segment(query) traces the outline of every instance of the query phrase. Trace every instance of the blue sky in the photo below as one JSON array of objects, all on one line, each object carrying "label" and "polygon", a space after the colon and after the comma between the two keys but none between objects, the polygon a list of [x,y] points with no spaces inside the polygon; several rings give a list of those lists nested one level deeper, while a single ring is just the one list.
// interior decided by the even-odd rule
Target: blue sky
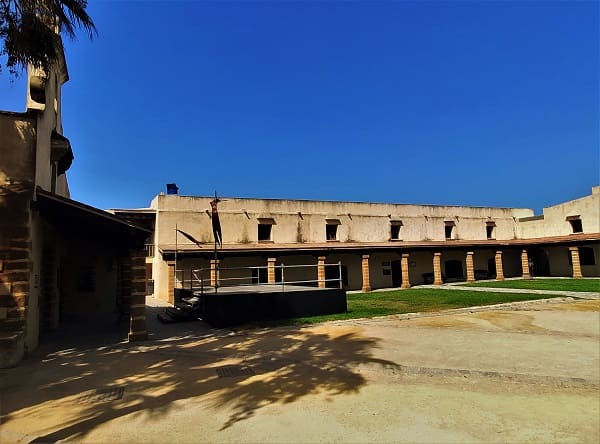
[{"label": "blue sky", "polygon": [[[91,43],[82,34],[77,41],[66,43],[70,80],[63,88],[63,126],[76,154],[69,175],[72,198],[103,208],[143,207],[170,182],[178,183],[181,194],[229,196],[514,207],[540,208],[588,194],[600,182],[599,89],[599,2],[305,2],[91,1],[88,9],[100,33]],[[22,110],[24,87],[19,81],[10,84],[2,73],[0,87],[0,109]]]}]

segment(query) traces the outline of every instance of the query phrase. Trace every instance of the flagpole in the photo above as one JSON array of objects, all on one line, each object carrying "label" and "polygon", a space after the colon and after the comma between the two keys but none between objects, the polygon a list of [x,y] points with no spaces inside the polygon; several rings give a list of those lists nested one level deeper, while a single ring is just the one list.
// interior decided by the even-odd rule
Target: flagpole
[{"label": "flagpole", "polygon": [[[216,233],[213,233],[214,241],[214,249],[215,271],[215,293],[217,293],[218,284],[219,278],[219,266],[217,248],[217,240]],[[217,200],[217,194],[215,189],[215,203]]]},{"label": "flagpole", "polygon": [[[174,281],[173,279],[174,285],[174,294],[175,290],[177,278],[177,271],[178,241],[178,227],[176,222],[175,233],[175,255],[174,276]],[[174,303],[175,301],[175,295],[174,296]]]},{"label": "flagpole", "polygon": [[[217,196],[217,192],[215,190],[214,200],[210,202],[212,213],[211,212],[213,234],[214,240],[214,261],[215,266],[214,270],[217,275],[215,278],[215,293],[217,292],[218,282],[219,281],[218,276],[219,267],[218,264],[218,250],[217,244],[222,248],[222,237],[217,205],[220,201]],[[211,268],[212,271],[212,265]]]},{"label": "flagpole", "polygon": [[217,293],[218,284],[219,276],[219,267],[217,251],[216,241],[215,239],[214,245],[214,249],[215,277],[215,293]]}]

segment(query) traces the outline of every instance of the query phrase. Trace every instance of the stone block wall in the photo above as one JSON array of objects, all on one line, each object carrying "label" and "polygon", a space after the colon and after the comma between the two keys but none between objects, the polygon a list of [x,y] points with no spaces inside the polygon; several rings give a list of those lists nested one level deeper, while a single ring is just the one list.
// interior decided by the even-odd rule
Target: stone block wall
[{"label": "stone block wall", "polygon": [[32,261],[31,203],[33,199],[35,167],[35,123],[34,118],[24,114],[14,113],[0,113],[0,194],[0,368],[15,365],[25,353],[25,326],[30,293]]},{"label": "stone block wall", "polygon": [[23,356],[25,352],[25,326],[29,295],[32,264],[31,256],[30,204],[32,197],[32,185],[11,181],[11,183],[0,184],[0,368],[15,365]]}]

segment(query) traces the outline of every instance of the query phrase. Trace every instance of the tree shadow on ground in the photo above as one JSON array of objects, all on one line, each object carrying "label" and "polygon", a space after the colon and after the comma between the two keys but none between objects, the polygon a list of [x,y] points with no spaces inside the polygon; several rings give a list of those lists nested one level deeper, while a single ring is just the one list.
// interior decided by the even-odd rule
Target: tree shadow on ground
[{"label": "tree shadow on ground", "polygon": [[[367,382],[356,370],[357,365],[395,365],[391,362],[372,357],[372,350],[377,347],[377,339],[361,336],[359,331],[350,327],[324,328],[286,327],[256,330],[215,330],[199,323],[168,326],[171,336],[157,335],[157,340],[134,344],[120,343],[89,347],[80,344],[28,359],[21,367],[3,371],[2,377],[8,377],[13,382],[3,385],[1,421],[9,430],[20,430],[40,442],[53,442],[63,439],[81,439],[93,429],[112,420],[129,415],[160,416],[182,407],[180,400],[199,398],[217,412],[224,412],[227,419],[219,430],[224,430],[254,415],[264,407],[275,404],[288,404],[310,394],[338,395],[358,392]],[[83,402],[83,395],[91,390],[124,386],[123,398],[105,402]],[[22,428],[28,418],[27,429]],[[34,422],[30,418],[41,418]]]}]

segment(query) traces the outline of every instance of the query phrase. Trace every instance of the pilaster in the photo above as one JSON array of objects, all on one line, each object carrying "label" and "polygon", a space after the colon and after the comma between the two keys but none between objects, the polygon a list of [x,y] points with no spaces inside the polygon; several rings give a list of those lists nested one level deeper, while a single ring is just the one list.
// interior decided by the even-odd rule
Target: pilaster
[{"label": "pilaster", "polygon": [[168,288],[167,299],[170,304],[174,304],[175,300],[174,292],[175,284],[175,261],[167,261],[168,269]]},{"label": "pilaster", "polygon": [[274,284],[276,280],[275,276],[275,268],[276,258],[268,258],[267,261],[267,280],[269,284]]},{"label": "pilaster", "polygon": [[434,280],[433,284],[436,285],[442,285],[443,283],[441,271],[441,252],[435,252],[433,258],[433,262]]},{"label": "pilaster", "polygon": [[401,288],[410,288],[411,286],[409,274],[409,254],[407,253],[403,253],[401,257],[401,265],[402,281]]},{"label": "pilaster", "polygon": [[522,278],[527,280],[531,279],[531,275],[529,267],[529,262],[528,253],[526,249],[523,249],[521,253]]},{"label": "pilaster", "polygon": [[466,264],[467,282],[474,282],[475,280],[474,265],[474,252],[467,252],[466,255]]},{"label": "pilaster", "polygon": [[498,250],[495,255],[496,275],[496,280],[500,281],[504,280],[503,266],[502,257],[502,251]]},{"label": "pilaster", "polygon": [[218,287],[219,285],[219,268],[220,260],[218,259],[213,259],[211,260],[210,261],[210,285],[213,287]]},{"label": "pilaster", "polygon": [[318,258],[317,269],[318,287],[320,288],[324,288],[326,287],[325,276],[325,263],[326,257],[324,256],[319,256]]},{"label": "pilaster", "polygon": [[143,250],[130,250],[131,266],[131,294],[130,317],[130,330],[128,336],[129,341],[137,341],[147,339],[145,300],[146,294],[146,276],[145,251]]},{"label": "pilaster", "polygon": [[362,292],[369,292],[372,290],[370,282],[369,261],[369,255],[365,253],[362,257]]},{"label": "pilaster", "polygon": [[578,279],[583,278],[582,272],[581,269],[578,247],[569,247],[569,252],[570,250],[572,260],[573,276],[574,279]]}]

